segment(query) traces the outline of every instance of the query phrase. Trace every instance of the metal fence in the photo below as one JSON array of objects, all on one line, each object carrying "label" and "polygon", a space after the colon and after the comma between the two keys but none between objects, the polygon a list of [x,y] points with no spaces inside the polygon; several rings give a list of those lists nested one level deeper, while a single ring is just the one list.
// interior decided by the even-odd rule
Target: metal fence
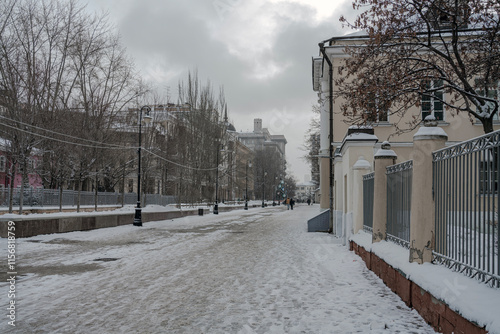
[{"label": "metal fence", "polygon": [[500,233],[498,223],[500,200],[498,193],[500,158],[500,130],[438,151],[433,153],[433,180],[436,209],[435,214],[435,241],[434,262],[444,264],[451,268],[494,286],[500,287],[500,267],[499,246]]},{"label": "metal fence", "polygon": [[[62,193],[58,190],[46,189],[37,189],[29,188],[24,190],[23,199],[23,207],[58,207],[61,205],[64,207],[76,207],[78,202],[78,191],[68,190],[63,190]],[[97,206],[111,206],[132,205],[137,203],[137,193],[124,193],[97,192]],[[160,205],[164,206],[170,204],[176,203],[176,197],[157,194],[144,194],[142,198],[142,205]],[[96,192],[86,192],[82,191],[80,194],[80,206],[94,206],[96,203]],[[0,207],[9,207],[10,189],[0,190]],[[20,203],[21,193],[20,188],[14,189],[12,204],[14,208],[19,207]]]},{"label": "metal fence", "polygon": [[405,162],[387,167],[387,239],[408,248],[410,244],[410,223],[411,201],[412,182],[413,170],[413,160]]},{"label": "metal fence", "polygon": [[374,178],[375,172],[363,175],[363,229],[371,234],[373,231],[373,215],[374,193]]}]

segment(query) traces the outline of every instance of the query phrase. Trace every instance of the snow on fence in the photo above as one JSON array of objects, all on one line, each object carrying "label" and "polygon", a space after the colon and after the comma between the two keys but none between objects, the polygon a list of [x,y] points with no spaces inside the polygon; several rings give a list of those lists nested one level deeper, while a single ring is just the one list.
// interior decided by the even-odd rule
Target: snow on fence
[{"label": "snow on fence", "polygon": [[500,130],[486,135],[439,150],[433,153],[433,177],[435,204],[435,235],[434,262],[443,264],[493,286],[500,287],[499,227],[498,220],[500,205],[500,199],[498,193],[500,158]]}]

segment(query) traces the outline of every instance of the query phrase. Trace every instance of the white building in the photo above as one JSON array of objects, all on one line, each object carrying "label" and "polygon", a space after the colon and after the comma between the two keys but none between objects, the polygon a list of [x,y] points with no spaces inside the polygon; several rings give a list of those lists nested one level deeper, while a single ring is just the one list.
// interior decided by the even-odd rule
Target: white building
[{"label": "white building", "polygon": [[297,187],[295,192],[296,198],[299,201],[306,201],[309,199],[312,201],[316,200],[315,199],[315,191],[317,187],[318,186],[314,183],[309,181],[310,182],[306,182],[297,184]]}]

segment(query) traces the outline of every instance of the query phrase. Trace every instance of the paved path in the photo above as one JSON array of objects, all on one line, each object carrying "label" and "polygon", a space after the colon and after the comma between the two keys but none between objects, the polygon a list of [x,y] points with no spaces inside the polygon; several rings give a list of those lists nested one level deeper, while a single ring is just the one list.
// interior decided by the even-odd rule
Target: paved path
[{"label": "paved path", "polygon": [[[148,223],[141,228],[131,226],[20,239],[17,244],[19,271],[25,275],[16,281],[16,326],[13,332],[5,317],[1,317],[0,332],[39,333],[224,333],[252,334],[257,333],[434,333],[416,312],[411,310],[372,273],[366,268],[362,260],[337,243],[335,238],[327,234],[306,232],[306,220],[318,212],[318,207],[298,206],[292,211],[275,208],[257,209],[198,217],[189,217],[172,221]],[[7,285],[1,283],[2,310],[5,310]],[[3,238],[2,249],[6,249],[6,242]]]}]

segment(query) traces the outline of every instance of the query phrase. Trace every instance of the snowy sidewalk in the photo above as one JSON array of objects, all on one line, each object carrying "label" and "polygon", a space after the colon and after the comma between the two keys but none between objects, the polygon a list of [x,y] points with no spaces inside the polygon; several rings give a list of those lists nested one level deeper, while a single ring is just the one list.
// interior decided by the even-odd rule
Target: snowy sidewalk
[{"label": "snowy sidewalk", "polygon": [[[435,333],[416,312],[411,310],[374,275],[356,255],[339,245],[331,235],[320,233],[307,233],[307,219],[318,213],[318,206],[297,206],[294,211],[271,208],[237,211],[215,215],[188,217],[171,221],[146,223],[143,227],[125,226],[82,232],[40,236],[18,240],[16,249],[18,272],[25,275],[16,281],[16,328],[9,326],[5,315],[0,325],[0,333],[239,333],[243,334],[266,333]],[[0,282],[2,308],[6,313],[8,284]],[[7,255],[7,240],[0,239],[1,250]]]}]

